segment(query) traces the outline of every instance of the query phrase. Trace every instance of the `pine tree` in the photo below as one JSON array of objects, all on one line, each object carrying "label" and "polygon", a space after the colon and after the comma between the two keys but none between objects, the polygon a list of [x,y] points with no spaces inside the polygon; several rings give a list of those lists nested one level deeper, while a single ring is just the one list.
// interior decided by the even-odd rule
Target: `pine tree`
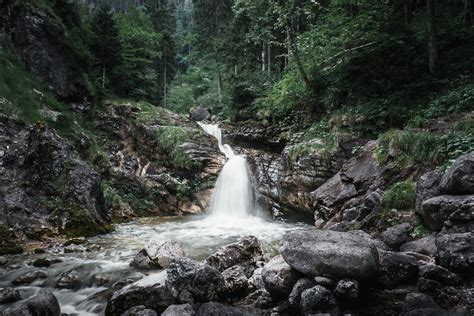
[{"label": "pine tree", "polygon": [[93,33],[93,39],[91,45],[91,49],[102,71],[102,88],[105,88],[107,77],[111,78],[114,70],[121,62],[121,53],[122,51],[118,28],[112,12],[110,6],[103,6],[98,10],[93,19],[91,28]]}]

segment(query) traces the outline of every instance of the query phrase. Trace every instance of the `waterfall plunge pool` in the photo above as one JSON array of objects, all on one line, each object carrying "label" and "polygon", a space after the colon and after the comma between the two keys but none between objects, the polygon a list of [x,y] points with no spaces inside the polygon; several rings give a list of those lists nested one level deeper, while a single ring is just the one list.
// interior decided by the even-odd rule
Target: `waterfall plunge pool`
[{"label": "waterfall plunge pool", "polygon": [[[61,247],[52,247],[43,254],[26,254],[9,257],[8,267],[0,279],[0,288],[11,287],[14,279],[31,271],[40,270],[46,271],[49,276],[45,279],[39,279],[28,285],[16,287],[25,298],[44,290],[50,291],[59,299],[62,313],[83,316],[104,314],[107,299],[117,282],[134,281],[156,271],[140,271],[128,266],[136,253],[143,248],[149,240],[175,240],[181,243],[187,257],[199,260],[203,260],[223,246],[238,241],[242,236],[253,235],[259,239],[266,257],[270,258],[278,253],[278,244],[283,234],[287,231],[309,227],[302,223],[288,223],[276,222],[253,216],[233,217],[214,215],[197,215],[199,216],[159,218],[146,218],[115,226],[115,232],[109,234],[88,239],[87,243],[81,246],[85,248],[93,248],[99,245],[101,250],[86,252],[64,253]],[[73,289],[58,289],[57,284],[62,275],[72,271],[78,276],[79,284]],[[46,268],[37,268],[32,266],[32,262],[40,258],[55,259],[62,260]],[[8,306],[0,305],[0,311]]]}]

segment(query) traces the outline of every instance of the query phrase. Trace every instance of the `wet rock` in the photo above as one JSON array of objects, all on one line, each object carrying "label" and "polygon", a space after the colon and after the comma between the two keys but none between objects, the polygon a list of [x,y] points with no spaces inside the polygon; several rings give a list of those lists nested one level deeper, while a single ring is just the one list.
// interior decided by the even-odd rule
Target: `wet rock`
[{"label": "wet rock", "polygon": [[410,252],[419,253],[424,255],[433,257],[437,255],[438,251],[436,245],[436,235],[429,235],[431,236],[424,237],[420,239],[408,242],[402,245],[401,244],[400,251],[403,252]]},{"label": "wet rock", "polygon": [[73,271],[69,271],[62,274],[56,285],[57,288],[64,289],[74,289],[79,287],[81,283],[79,278],[79,274],[77,272]]},{"label": "wet rock", "polygon": [[425,174],[421,176],[416,185],[416,210],[421,211],[422,206],[423,202],[429,199],[440,195],[441,191],[439,186],[441,179],[441,175],[436,171],[432,171]]},{"label": "wet rock", "polygon": [[277,256],[272,259],[263,267],[262,274],[263,281],[266,289],[270,294],[274,298],[278,300],[288,296],[292,290],[293,287],[297,281],[301,276],[301,274],[286,263],[282,256]]},{"label": "wet rock", "polygon": [[128,310],[122,314],[120,315],[123,316],[158,316],[158,314],[154,311],[150,309],[149,309],[142,305],[143,306],[139,306],[133,307]]},{"label": "wet rock", "polygon": [[474,210],[474,195],[466,196],[459,196],[443,195],[425,201],[422,206],[421,214],[426,225],[431,229],[436,231],[440,231],[443,227],[444,222],[449,218],[451,214],[460,209],[461,207],[466,206],[471,210]]},{"label": "wet rock", "polygon": [[433,264],[426,264],[420,268],[419,275],[424,278],[432,280],[437,281],[445,285],[456,285],[461,282],[461,278],[457,274],[453,273],[446,269],[440,266]]},{"label": "wet rock", "polygon": [[56,316],[60,316],[61,314],[60,306],[57,299],[53,294],[47,293],[41,293],[25,300],[17,302],[5,310],[4,310],[2,315],[11,315],[34,316],[39,315]]},{"label": "wet rock", "polygon": [[336,281],[334,279],[326,277],[315,277],[314,280],[316,283],[316,285],[320,285],[328,289],[332,290],[334,289],[336,285]]},{"label": "wet rock", "polygon": [[181,305],[172,305],[167,308],[161,315],[162,316],[194,316],[195,312],[191,304],[183,304]]},{"label": "wet rock", "polygon": [[300,305],[301,294],[306,290],[312,288],[317,285],[315,281],[313,279],[309,278],[302,278],[297,281],[292,290],[288,298],[288,302],[290,306],[294,309],[298,309]]},{"label": "wet rock", "polygon": [[340,280],[337,284],[335,289],[333,293],[337,300],[345,305],[348,305],[356,302],[359,296],[359,284],[357,281],[353,280]]},{"label": "wet rock", "polygon": [[105,315],[119,315],[136,306],[144,306],[148,309],[154,310],[158,312],[162,312],[169,306],[175,303],[175,299],[171,295],[165,284],[167,275],[165,271],[150,275],[115,292],[108,301],[105,313]]},{"label": "wet rock", "polygon": [[47,278],[48,274],[47,272],[40,270],[34,270],[22,275],[18,277],[12,281],[12,284],[16,285],[20,285],[29,284],[39,279],[43,279]]},{"label": "wet rock", "polygon": [[0,256],[0,267],[2,267],[8,264],[8,259],[2,256]]},{"label": "wet rock", "polygon": [[244,292],[247,288],[249,284],[249,281],[245,273],[245,269],[241,266],[233,266],[223,271],[222,274],[225,284],[225,291],[228,295],[233,296],[238,295]]},{"label": "wet rock", "polygon": [[441,180],[440,187],[443,193],[448,194],[460,195],[467,194],[474,194],[474,152],[469,153],[471,154],[464,155],[458,158],[448,170],[444,175]]},{"label": "wet rock", "polygon": [[15,289],[11,288],[1,288],[0,291],[0,304],[4,304],[13,303],[18,301],[21,300],[21,295],[19,291]]},{"label": "wet rock", "polygon": [[300,305],[300,310],[303,315],[322,313],[334,314],[330,311],[335,309],[336,305],[336,300],[332,293],[327,289],[321,286],[316,286],[302,292],[301,296]]},{"label": "wet rock", "polygon": [[347,278],[359,280],[371,278],[377,275],[378,271],[378,253],[376,247],[364,238],[353,234],[340,232],[316,230],[302,230],[288,233],[283,236],[280,246],[281,253],[285,261],[296,270],[308,276],[328,276],[337,279]]},{"label": "wet rock", "polygon": [[64,253],[78,253],[87,252],[87,248],[82,245],[78,245],[72,244],[65,247],[64,248]]},{"label": "wet rock", "polygon": [[189,114],[191,119],[198,122],[203,121],[209,118],[210,118],[210,114],[208,110],[202,107],[198,107],[191,109],[191,110]]},{"label": "wet rock", "polygon": [[392,249],[398,249],[402,244],[406,243],[409,239],[409,234],[412,229],[412,225],[408,223],[403,223],[398,225],[391,227],[384,231],[379,237],[380,241],[381,240]]},{"label": "wet rock", "polygon": [[163,242],[151,241],[146,245],[145,250],[148,255],[152,261],[157,262],[160,267],[165,269],[168,268],[172,260],[176,258],[185,256],[184,250],[182,248],[180,243],[175,241],[167,241]]},{"label": "wet rock", "polygon": [[405,254],[392,252],[380,251],[380,274],[378,279],[380,284],[384,286],[384,288],[392,289],[399,285],[410,284],[415,283],[418,277],[419,271],[417,260],[414,258]]},{"label": "wet rock", "polygon": [[263,268],[258,268],[256,269],[255,269],[252,275],[248,280],[249,289],[252,291],[252,290],[256,290],[263,289],[265,288],[263,280],[262,275]]},{"label": "wet rock", "polygon": [[242,237],[238,242],[224,246],[217,252],[213,254],[206,259],[207,264],[214,267],[220,271],[223,271],[228,268],[237,264],[249,268],[251,274],[255,268],[257,262],[263,260],[263,252],[259,240],[253,236]]},{"label": "wet rock", "polygon": [[436,240],[436,245],[438,249],[439,259],[439,264],[443,267],[449,270],[457,273],[471,275],[474,271],[474,233],[469,232],[467,233],[463,233],[447,234],[438,236]]},{"label": "wet rock", "polygon": [[196,314],[196,316],[246,316],[261,315],[255,310],[247,308],[243,308],[230,306],[215,302],[208,303],[202,304]]},{"label": "wet rock", "polygon": [[180,243],[173,241],[157,241],[153,240],[148,242],[144,249],[140,250],[135,256],[133,260],[130,265],[138,269],[142,269],[144,270],[148,269],[161,268],[166,269],[170,264],[172,259],[180,257],[184,257],[185,253],[180,244]]},{"label": "wet rock", "polygon": [[430,308],[435,309],[439,309],[438,305],[435,303],[432,297],[422,293],[410,293],[406,296],[404,304],[404,308],[406,312],[410,312],[415,310],[422,309]]},{"label": "wet rock", "polygon": [[223,292],[225,288],[225,283],[222,274],[215,268],[205,263],[198,262],[184,257],[174,259],[168,269],[168,276],[166,284],[170,292],[178,301],[183,303],[206,302],[218,298]]},{"label": "wet rock", "polygon": [[62,262],[60,259],[54,259],[40,258],[33,261],[32,265],[35,267],[42,267],[46,268],[49,267],[54,264]]}]

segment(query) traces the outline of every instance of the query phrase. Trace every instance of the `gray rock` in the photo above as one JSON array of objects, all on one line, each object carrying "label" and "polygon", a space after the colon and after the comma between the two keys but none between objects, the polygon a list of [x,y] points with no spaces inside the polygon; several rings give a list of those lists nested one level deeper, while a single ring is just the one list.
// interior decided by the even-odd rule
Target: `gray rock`
[{"label": "gray rock", "polygon": [[315,281],[313,279],[309,278],[303,278],[299,280],[298,280],[294,286],[288,298],[288,302],[291,308],[298,309],[300,305],[301,294],[306,290],[312,288],[317,285]]},{"label": "gray rock", "polygon": [[354,234],[340,232],[316,230],[307,230],[295,231],[285,234],[281,241],[280,248],[283,257],[288,264],[298,271],[309,276],[328,276],[337,279],[347,278],[359,280],[372,278],[376,276],[378,272],[378,253],[376,247],[365,238]]},{"label": "gray rock", "polygon": [[429,235],[431,236],[424,237],[420,239],[405,243],[405,244],[401,245],[400,250],[402,252],[414,252],[433,257],[437,255],[438,251],[436,245],[436,235]]},{"label": "gray rock", "polygon": [[241,266],[233,266],[223,271],[222,274],[225,284],[225,292],[230,296],[235,296],[241,294],[246,290],[249,285],[249,281],[245,273],[245,269]]},{"label": "gray rock", "polygon": [[433,264],[426,264],[420,268],[419,275],[424,278],[437,281],[445,285],[457,285],[462,281],[460,277],[456,274],[440,266]]},{"label": "gray rock", "polygon": [[408,223],[404,223],[391,227],[384,231],[378,238],[391,248],[398,250],[398,248],[409,240],[409,234],[412,229],[412,225]]},{"label": "gray rock", "polygon": [[444,222],[444,226],[442,232],[443,233],[459,233],[474,232],[474,198],[473,201],[469,203],[464,204],[458,209],[451,214],[446,222]]},{"label": "gray rock", "polygon": [[158,316],[158,314],[154,311],[145,307],[146,306],[141,305],[141,306],[132,307],[122,314],[120,315],[123,316]]},{"label": "gray rock", "polygon": [[378,279],[380,284],[389,289],[395,288],[396,286],[416,283],[418,277],[419,271],[417,260],[411,256],[401,253],[381,251],[379,254],[380,256],[380,274]]},{"label": "gray rock", "polygon": [[172,260],[176,258],[185,256],[184,250],[182,248],[180,243],[175,241],[167,241],[163,242],[151,241],[145,246],[145,250],[148,255],[152,261],[156,261],[160,267],[165,269],[168,268]]},{"label": "gray rock", "polygon": [[167,307],[175,303],[175,299],[171,295],[165,284],[166,282],[166,273],[164,270],[163,272],[152,274],[113,293],[112,297],[108,301],[105,313],[105,315],[119,315],[136,306],[144,306],[148,309],[151,309],[160,312],[164,311]]},{"label": "gray rock", "polygon": [[249,290],[256,290],[263,289],[265,288],[263,280],[262,275],[263,268],[256,268],[252,275],[248,280]]},{"label": "gray rock", "polygon": [[316,283],[316,285],[320,285],[330,290],[332,290],[334,289],[336,285],[336,281],[333,279],[326,277],[315,277],[314,280]]},{"label": "gray rock", "polygon": [[425,174],[421,176],[416,185],[416,202],[415,206],[417,211],[421,211],[422,206],[423,202],[429,199],[440,195],[441,191],[439,185],[441,180],[441,176],[437,171],[433,171]]},{"label": "gray rock", "polygon": [[436,309],[440,307],[434,302],[433,298],[425,294],[421,293],[409,293],[406,297],[405,299],[404,308],[406,312],[414,311],[415,310],[425,308],[432,308]]},{"label": "gray rock", "polygon": [[321,286],[317,286],[303,291],[301,295],[300,306],[300,312],[304,315],[322,313],[327,313],[333,309],[336,305],[336,300],[332,293],[327,289]]},{"label": "gray rock", "polygon": [[253,267],[250,272],[250,276],[255,267],[257,262],[263,260],[263,252],[259,240],[253,236],[247,236],[240,239],[238,242],[224,246],[217,252],[213,254],[206,259],[206,262],[220,271],[223,271],[228,268],[235,265],[240,265],[246,267]]},{"label": "gray rock", "polygon": [[39,315],[56,316],[60,316],[61,312],[60,307],[58,301],[54,295],[50,293],[42,293],[31,297],[25,300],[17,302],[5,310],[4,310],[2,315],[20,316],[35,316]]},{"label": "gray rock", "polygon": [[68,271],[70,272],[63,273],[58,281],[56,285],[57,288],[64,289],[74,289],[79,287],[81,283],[79,279],[79,276],[77,272],[73,271]]},{"label": "gray rock", "polygon": [[29,284],[39,279],[44,279],[48,277],[48,273],[45,271],[39,270],[35,270],[24,274],[18,277],[12,281],[12,284],[16,285],[20,285]]},{"label": "gray rock", "polygon": [[345,305],[349,305],[356,302],[359,296],[359,283],[355,280],[340,280],[337,284],[335,289],[334,292],[333,292],[338,301]]},{"label": "gray rock", "polygon": [[443,193],[448,194],[461,195],[470,194],[474,194],[474,151],[469,154],[463,155],[457,159],[444,175],[441,180],[440,187]]},{"label": "gray rock", "polygon": [[431,229],[436,231],[440,231],[442,229],[445,222],[449,218],[451,214],[458,210],[462,207],[467,205],[467,206],[471,211],[474,210],[474,195],[459,196],[443,195],[425,201],[422,206],[421,214],[426,225]]},{"label": "gray rock", "polygon": [[474,273],[474,233],[469,232],[467,233],[461,233],[438,235],[436,241],[436,245],[438,249],[439,259],[439,264],[445,268],[456,273],[469,275]]},{"label": "gray rock", "polygon": [[168,276],[166,284],[170,292],[178,301],[183,303],[206,302],[216,299],[225,291],[225,283],[222,274],[215,268],[205,263],[198,262],[184,257],[174,259],[168,269]]},{"label": "gray rock", "polygon": [[21,300],[21,295],[19,291],[15,289],[11,288],[1,288],[0,291],[0,304],[4,304],[13,303],[18,301]]},{"label": "gray rock", "polygon": [[172,260],[172,259],[186,256],[179,242],[171,241],[157,241],[153,240],[148,242],[144,249],[140,250],[135,256],[133,260],[130,265],[138,269],[146,270],[149,269],[164,269],[168,268]]},{"label": "gray rock", "polygon": [[191,110],[189,114],[192,120],[197,121],[203,121],[209,118],[210,118],[210,114],[208,110],[202,107],[198,107],[191,109]]},{"label": "gray rock", "polygon": [[208,303],[202,304],[196,314],[196,316],[245,316],[262,315],[258,311],[253,309],[236,307],[230,306],[215,302],[210,302]]},{"label": "gray rock", "polygon": [[195,312],[191,304],[182,304],[180,305],[172,305],[167,308],[161,315],[162,316],[194,316]]},{"label": "gray rock", "polygon": [[266,289],[274,299],[281,299],[287,297],[291,292],[293,287],[297,281],[301,276],[299,272],[295,270],[289,265],[285,261],[282,256],[277,256],[272,259],[263,267],[262,274],[263,281]]}]

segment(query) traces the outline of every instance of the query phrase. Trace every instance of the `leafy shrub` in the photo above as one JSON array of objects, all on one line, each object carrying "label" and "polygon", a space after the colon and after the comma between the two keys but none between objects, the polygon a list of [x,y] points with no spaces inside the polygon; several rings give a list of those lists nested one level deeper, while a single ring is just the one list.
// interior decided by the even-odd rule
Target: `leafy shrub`
[{"label": "leafy shrub", "polygon": [[[163,126],[157,129],[156,134],[158,145],[167,153],[170,158],[172,165],[180,169],[191,170],[195,168],[199,168],[201,166],[198,162],[192,161],[188,154],[184,151],[181,145],[193,139],[197,136],[196,131],[177,126]],[[201,131],[197,131],[198,136]]]},{"label": "leafy shrub", "polygon": [[416,185],[414,181],[406,180],[408,181],[400,182],[395,184],[384,192],[382,207],[385,209],[391,209],[406,210],[414,208],[415,204],[416,192]]}]

